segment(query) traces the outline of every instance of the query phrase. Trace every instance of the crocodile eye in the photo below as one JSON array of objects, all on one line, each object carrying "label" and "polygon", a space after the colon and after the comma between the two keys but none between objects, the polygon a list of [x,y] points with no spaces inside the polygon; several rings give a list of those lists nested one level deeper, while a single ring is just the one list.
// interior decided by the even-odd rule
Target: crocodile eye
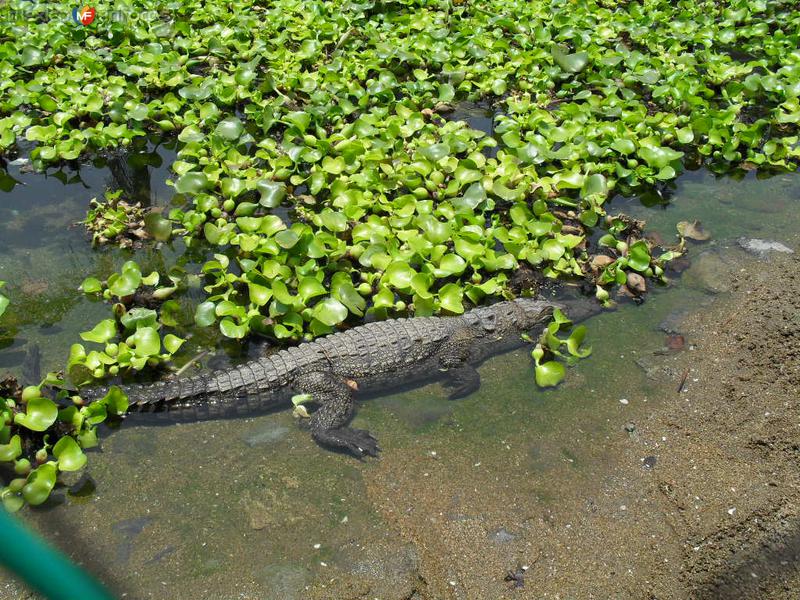
[{"label": "crocodile eye", "polygon": [[494,331],[496,328],[496,319],[494,314],[491,314],[484,317],[482,325],[486,331]]}]

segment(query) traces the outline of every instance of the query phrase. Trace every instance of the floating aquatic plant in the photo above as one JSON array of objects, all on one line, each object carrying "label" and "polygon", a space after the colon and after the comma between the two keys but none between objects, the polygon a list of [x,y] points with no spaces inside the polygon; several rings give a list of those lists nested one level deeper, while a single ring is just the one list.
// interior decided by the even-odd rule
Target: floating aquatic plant
[{"label": "floating aquatic plant", "polygon": [[[4,313],[9,305],[9,298],[4,295],[0,292],[0,318]],[[5,281],[0,281],[0,288],[4,287],[6,283]]]},{"label": "floating aquatic plant", "polygon": [[20,389],[13,380],[4,380],[0,385],[0,463],[11,463],[16,477],[0,490],[0,499],[7,510],[16,511],[25,504],[38,505],[46,501],[56,484],[59,472],[69,472],[81,470],[88,460],[84,451],[97,445],[96,426],[112,415],[122,416],[128,409],[127,396],[117,387],[112,387],[103,398],[85,406],[78,396],[70,398],[64,387],[64,382],[56,373],[51,373],[38,385],[33,385]]},{"label": "floating aquatic plant", "polygon": [[[579,325],[572,328],[572,323],[560,309],[555,309],[552,320],[545,328],[531,353],[535,363],[535,379],[538,386],[543,387],[553,387],[557,385],[564,379],[566,371],[563,363],[555,359],[559,358],[564,360],[571,365],[575,360],[588,357],[591,353],[591,348],[583,346],[587,331],[586,325]],[[560,338],[557,334],[561,331],[571,328],[571,332],[567,338]],[[566,347],[567,354],[562,353],[562,347]]]}]

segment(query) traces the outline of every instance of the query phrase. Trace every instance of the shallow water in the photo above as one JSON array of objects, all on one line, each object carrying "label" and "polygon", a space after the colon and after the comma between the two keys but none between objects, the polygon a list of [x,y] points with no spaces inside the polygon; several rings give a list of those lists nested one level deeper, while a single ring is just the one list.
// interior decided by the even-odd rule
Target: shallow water
[{"label": "shallow water", "polygon": [[[370,401],[361,407],[353,425],[372,430],[384,449],[381,459],[362,461],[320,450],[287,411],[248,419],[159,427],[125,424],[103,437],[101,451],[91,453],[88,471],[97,489],[85,496],[60,487],[46,507],[22,513],[35,528],[102,577],[118,594],[127,598],[256,598],[359,597],[362,592],[382,598],[410,598],[418,577],[418,552],[387,519],[387,497],[404,497],[388,475],[393,460],[407,460],[417,483],[435,494],[441,457],[457,457],[464,469],[463,490],[445,501],[442,518],[479,521],[482,516],[470,513],[470,496],[505,498],[511,476],[525,473],[527,504],[509,508],[507,523],[492,523],[488,544],[512,539],[533,513],[565,518],[562,498],[574,489],[591,489],[612,471],[614,458],[606,444],[629,422],[647,418],[648,403],[674,389],[680,374],[663,371],[664,333],[676,313],[708,303],[715,288],[694,266],[679,282],[650,296],[643,306],[626,305],[588,321],[592,356],[569,370],[566,382],[554,391],[535,390],[530,357],[523,350],[490,359],[481,369],[483,388],[469,397],[452,403],[438,384]],[[0,320],[0,369],[19,373],[26,349],[35,342],[42,348],[44,370],[59,367],[76,335],[107,315],[104,305],[84,299],[76,287],[87,274],[106,274],[127,256],[123,251],[91,250],[82,228],[68,226],[84,217],[87,199],[100,195],[113,174],[107,165],[81,167],[80,180],[65,184],[9,166],[9,174],[20,183],[0,196],[0,279],[8,280],[12,305],[27,307]],[[700,171],[682,176],[668,205],[648,208],[634,198],[615,200],[609,208],[642,218],[668,242],[674,238],[676,221],[701,219],[713,235],[712,242],[691,245],[692,259],[733,245],[741,235],[782,241],[800,229],[800,178],[787,174],[759,181],[752,173],[741,182]],[[163,205],[171,201],[169,187],[150,185],[149,200]],[[167,178],[165,159],[161,167],[150,166],[138,179],[160,182]],[[172,261],[181,251],[164,247],[144,259]],[[0,585],[8,597],[22,596],[19,586],[7,580]],[[414,511],[413,496],[404,510]]]}]

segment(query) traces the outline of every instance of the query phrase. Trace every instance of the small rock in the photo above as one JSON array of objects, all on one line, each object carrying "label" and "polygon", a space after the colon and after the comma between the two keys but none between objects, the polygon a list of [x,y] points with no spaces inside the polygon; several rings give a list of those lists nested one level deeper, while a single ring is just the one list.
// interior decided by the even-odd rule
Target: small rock
[{"label": "small rock", "polygon": [[654,456],[649,456],[645,458],[644,457],[643,461],[643,465],[646,469],[650,469],[654,468],[657,462],[657,458]]},{"label": "small rock", "polygon": [[495,542],[500,543],[507,543],[512,541],[517,538],[515,535],[509,532],[503,528],[499,528],[489,534],[489,539]]},{"label": "small rock", "polygon": [[636,431],[636,427],[634,423],[633,422],[629,422],[625,424],[624,428],[626,432],[631,433],[635,432]]},{"label": "small rock", "polygon": [[708,293],[715,294],[729,291],[732,272],[735,267],[724,260],[715,252],[706,252],[697,257],[690,268],[684,275],[684,281],[688,286]]},{"label": "small rock", "polygon": [[644,278],[637,273],[631,272],[627,274],[627,287],[634,293],[638,295],[644,294],[646,291],[646,282]]},{"label": "small rock", "polygon": [[624,405],[628,405],[629,403],[628,399],[624,398],[623,398],[619,400],[620,403]]},{"label": "small rock", "polygon": [[685,347],[685,339],[682,335],[678,334],[667,335],[666,342],[667,349],[676,351],[681,350]]},{"label": "small rock", "polygon": [[770,252],[778,252],[782,253],[793,254],[794,252],[791,248],[779,242],[755,238],[739,238],[737,241],[740,247],[762,259],[766,259]]},{"label": "small rock", "polygon": [[593,257],[590,264],[592,271],[598,271],[616,260],[609,256],[601,254],[598,254]]},{"label": "small rock", "polygon": [[667,334],[679,334],[688,315],[688,310],[684,309],[678,309],[669,313],[658,325],[659,330]]}]

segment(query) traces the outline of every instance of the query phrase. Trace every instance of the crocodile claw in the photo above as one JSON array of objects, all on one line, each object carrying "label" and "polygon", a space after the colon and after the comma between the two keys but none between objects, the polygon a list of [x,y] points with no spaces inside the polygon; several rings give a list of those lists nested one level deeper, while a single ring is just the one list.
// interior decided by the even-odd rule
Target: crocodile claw
[{"label": "crocodile claw", "polygon": [[337,448],[348,451],[359,459],[366,455],[370,456],[377,457],[380,450],[376,439],[366,430],[343,427],[344,428],[331,429],[317,433],[314,437],[320,443],[326,446]]},{"label": "crocodile claw", "polygon": [[378,445],[377,440],[366,430],[346,428],[341,431],[348,432],[344,438],[347,443],[347,448],[355,455],[360,458],[365,455],[377,457],[381,449]]}]

